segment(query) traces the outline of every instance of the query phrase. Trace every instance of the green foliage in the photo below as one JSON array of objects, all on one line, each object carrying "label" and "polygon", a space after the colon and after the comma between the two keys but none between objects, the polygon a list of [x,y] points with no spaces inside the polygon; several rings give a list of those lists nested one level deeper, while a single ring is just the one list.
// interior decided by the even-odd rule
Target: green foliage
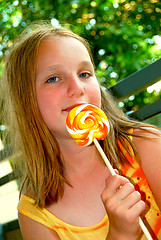
[{"label": "green foliage", "polygon": [[[161,50],[157,48],[156,44],[153,37],[160,34],[161,20],[161,2],[158,0],[152,0],[148,1],[138,0],[134,1],[128,0],[74,0],[70,1],[64,0],[23,0],[7,1],[1,0],[0,3],[0,59],[7,54],[16,36],[32,22],[36,20],[47,20],[52,21],[53,25],[61,24],[69,27],[77,33],[88,39],[91,44],[93,49],[94,59],[96,67],[96,71],[99,81],[106,87],[111,85],[158,59],[161,54]],[[154,100],[160,96],[160,93],[153,92],[153,96],[146,91],[144,91],[139,98],[137,96],[132,104],[128,99],[124,105],[127,111],[128,110],[145,105],[149,97]],[[2,70],[0,70],[1,75]]]}]

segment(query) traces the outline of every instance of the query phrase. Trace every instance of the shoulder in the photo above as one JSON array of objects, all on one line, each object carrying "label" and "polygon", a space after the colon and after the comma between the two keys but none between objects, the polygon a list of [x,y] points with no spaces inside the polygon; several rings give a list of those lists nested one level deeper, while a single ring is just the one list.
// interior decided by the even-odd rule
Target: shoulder
[{"label": "shoulder", "polygon": [[139,155],[141,159],[141,164],[142,166],[147,165],[147,163],[153,162],[154,156],[156,160],[160,160],[161,162],[161,132],[159,131],[160,130],[147,128],[148,131],[137,129],[135,129],[133,133],[140,136],[134,136],[133,138],[133,142],[135,145],[138,151]]},{"label": "shoulder", "polygon": [[[144,173],[150,186],[156,201],[161,210],[161,185],[157,183],[161,181],[161,176],[160,172],[161,166],[161,135],[159,131],[160,130],[154,129],[153,131],[147,132],[149,131],[139,130],[134,130],[134,134],[140,135],[143,137],[133,137],[133,142],[137,148],[140,159],[140,163]],[[153,130],[151,129],[146,129],[149,130]]]},{"label": "shoulder", "polygon": [[145,127],[140,128],[142,129],[135,128],[137,129],[133,129],[133,133],[137,135],[139,135],[145,137],[154,137],[158,136],[156,137],[161,137],[161,130],[160,130],[157,128],[153,127],[149,127],[145,126]]},{"label": "shoulder", "polygon": [[45,240],[43,239],[50,240],[60,240],[60,238],[55,231],[48,228],[40,223],[35,221],[28,217],[27,217],[19,212],[18,215],[18,216],[20,227],[22,234],[24,240],[29,240],[33,239],[38,240]]},{"label": "shoulder", "polygon": [[133,136],[133,142],[135,145],[139,153],[140,157],[145,154],[146,155],[150,152],[151,154],[156,153],[154,154],[159,153],[160,155],[161,151],[161,132],[159,130],[151,128],[145,128],[145,130],[136,129],[132,132],[137,135],[139,136]]}]

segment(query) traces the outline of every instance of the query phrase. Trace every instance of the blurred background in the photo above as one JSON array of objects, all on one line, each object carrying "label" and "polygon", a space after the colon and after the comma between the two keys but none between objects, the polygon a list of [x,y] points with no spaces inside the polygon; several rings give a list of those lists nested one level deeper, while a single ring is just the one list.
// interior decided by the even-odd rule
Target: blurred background
[{"label": "blurred background", "polygon": [[[145,1],[141,0],[134,1],[122,0],[75,0],[71,1],[65,0],[20,0],[10,1],[0,0],[0,78],[2,75],[4,64],[3,57],[8,54],[11,47],[16,36],[21,32],[32,22],[36,20],[46,20],[50,21],[52,25],[56,27],[62,25],[72,29],[73,31],[86,38],[91,44],[98,79],[105,88],[115,84],[126,77],[135,72],[152,63],[161,57],[161,2],[158,0],[149,0]],[[16,181],[12,181],[0,187],[0,224],[17,218],[17,212],[16,207],[18,199],[18,185]],[[138,94],[131,96],[118,104],[124,109],[125,112],[134,111],[161,98],[161,81],[159,81]],[[12,158],[7,158],[0,162],[0,178],[12,171],[13,155]],[[5,147],[5,141],[3,137],[7,127],[0,117],[0,151]],[[161,127],[161,114],[147,120],[147,121]]]}]

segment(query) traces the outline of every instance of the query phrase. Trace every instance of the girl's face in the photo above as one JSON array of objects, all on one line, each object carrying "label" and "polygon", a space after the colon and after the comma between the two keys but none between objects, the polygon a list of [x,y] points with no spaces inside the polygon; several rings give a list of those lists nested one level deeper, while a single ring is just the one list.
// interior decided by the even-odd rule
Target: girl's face
[{"label": "girl's face", "polygon": [[88,52],[85,46],[78,40],[74,38],[70,37],[50,37],[42,41],[39,48],[37,57],[36,76],[36,92],[38,104],[42,117],[44,121],[48,127],[53,133],[57,140],[62,139],[62,137],[70,137],[66,130],[66,118],[70,110],[75,106],[82,103],[92,104],[101,107],[101,97],[99,85],[95,75],[94,68],[92,63]]}]

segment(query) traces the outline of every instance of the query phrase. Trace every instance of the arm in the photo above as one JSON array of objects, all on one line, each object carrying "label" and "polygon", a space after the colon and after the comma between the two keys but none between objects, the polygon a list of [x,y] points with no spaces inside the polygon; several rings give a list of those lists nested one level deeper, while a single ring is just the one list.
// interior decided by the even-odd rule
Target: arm
[{"label": "arm", "polygon": [[18,213],[18,215],[20,227],[22,234],[24,240],[32,240],[30,239],[39,240],[60,240],[60,238],[55,231],[54,231],[39,223],[25,216],[20,213]]},{"label": "arm", "polygon": [[[161,211],[161,208],[161,160],[161,136],[156,139],[149,139],[134,137],[133,140],[135,145],[138,150],[140,156],[141,162],[141,166],[143,170],[149,184],[151,188],[152,192],[157,204]],[[141,131],[142,134],[156,138],[156,135],[149,133],[142,133]],[[135,129],[135,133],[140,133],[140,131]]]},{"label": "arm", "polygon": [[145,202],[141,201],[141,197],[139,192],[135,191],[134,186],[130,183],[128,179],[118,175],[114,175],[106,180],[106,187],[101,196],[109,218],[109,232],[106,240],[135,240],[140,239],[141,234],[141,230],[139,224],[139,216],[145,207]]}]

